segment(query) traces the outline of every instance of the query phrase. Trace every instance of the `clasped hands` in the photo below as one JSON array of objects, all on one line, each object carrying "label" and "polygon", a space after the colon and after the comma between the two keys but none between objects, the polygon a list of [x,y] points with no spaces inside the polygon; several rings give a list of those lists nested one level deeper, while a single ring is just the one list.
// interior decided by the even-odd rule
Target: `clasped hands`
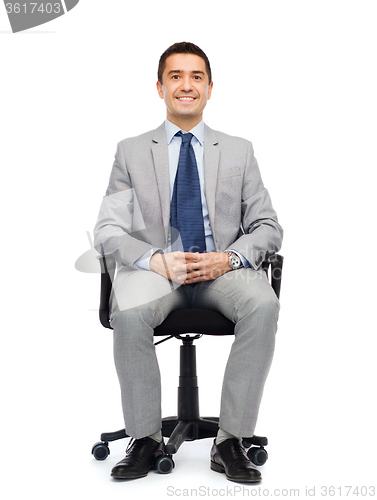
[{"label": "clasped hands", "polygon": [[165,254],[155,253],[150,260],[150,269],[171,281],[182,284],[190,284],[204,281],[213,280],[231,270],[228,254],[223,252],[194,253],[178,251]]}]

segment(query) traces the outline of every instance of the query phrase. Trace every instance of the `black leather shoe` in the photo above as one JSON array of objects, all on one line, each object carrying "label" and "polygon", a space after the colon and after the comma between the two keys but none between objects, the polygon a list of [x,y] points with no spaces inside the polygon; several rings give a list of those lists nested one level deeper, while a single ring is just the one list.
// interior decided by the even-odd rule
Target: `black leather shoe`
[{"label": "black leather shoe", "polygon": [[249,483],[258,482],[262,480],[261,473],[254,466],[247,456],[246,452],[241,443],[237,438],[232,438],[224,441],[217,445],[215,440],[211,450],[211,469],[217,472],[224,473],[226,474],[227,479],[237,482],[245,482]]},{"label": "black leather shoe", "polygon": [[149,437],[145,437],[137,440],[131,441],[126,451],[126,457],[118,463],[116,465],[111,472],[111,476],[116,479],[134,479],[143,477],[147,475],[148,471],[154,468],[157,457],[164,454],[164,444],[162,440],[161,444]]}]

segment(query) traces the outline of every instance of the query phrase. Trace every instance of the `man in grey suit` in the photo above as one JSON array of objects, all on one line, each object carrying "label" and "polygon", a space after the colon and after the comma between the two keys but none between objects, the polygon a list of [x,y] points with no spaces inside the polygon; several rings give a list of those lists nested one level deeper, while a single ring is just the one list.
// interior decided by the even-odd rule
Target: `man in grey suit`
[{"label": "man in grey suit", "polygon": [[153,341],[153,331],[173,310],[192,306],[217,310],[235,323],[235,335],[224,375],[218,435],[212,445],[210,466],[212,470],[225,473],[229,480],[244,482],[261,481],[261,474],[249,460],[241,443],[241,438],[253,436],[264,385],[272,361],[279,308],[279,303],[261,267],[262,261],[281,248],[282,230],[262,181],[251,143],[245,140],[212,130],[203,123],[202,114],[213,88],[210,64],[204,52],[194,44],[183,42],[169,47],[160,58],[158,74],[157,91],[166,104],[167,119],[159,128],[139,136],[123,140],[118,145],[107,191],[102,203],[94,234],[96,248],[104,254],[112,254],[117,260],[118,270],[113,286],[111,321],[114,332],[114,358],[120,384],[126,433],[134,438],[125,458],[113,468],[111,475],[119,479],[144,477],[153,466],[155,458],[162,451],[160,374]]}]

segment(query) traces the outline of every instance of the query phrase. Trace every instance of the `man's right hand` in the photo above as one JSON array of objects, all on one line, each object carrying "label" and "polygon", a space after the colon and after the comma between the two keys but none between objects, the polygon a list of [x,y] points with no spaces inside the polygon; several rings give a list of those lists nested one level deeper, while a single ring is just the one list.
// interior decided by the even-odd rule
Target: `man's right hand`
[{"label": "man's right hand", "polygon": [[187,265],[185,256],[185,252],[178,251],[177,252],[167,253],[166,254],[156,253],[151,257],[149,265],[151,270],[170,280],[181,284],[185,281],[187,274]]}]

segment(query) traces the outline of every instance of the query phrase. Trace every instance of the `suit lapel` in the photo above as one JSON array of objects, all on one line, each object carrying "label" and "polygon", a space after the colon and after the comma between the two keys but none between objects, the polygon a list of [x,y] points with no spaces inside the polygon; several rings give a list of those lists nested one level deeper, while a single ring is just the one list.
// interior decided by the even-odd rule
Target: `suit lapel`
[{"label": "suit lapel", "polygon": [[168,156],[168,151],[165,127],[164,123],[155,130],[152,140],[152,152],[156,178],[160,200],[164,229],[165,227],[166,242],[168,238],[168,233],[170,213],[170,188]]},{"label": "suit lapel", "polygon": [[204,165],[205,187],[205,191],[209,216],[212,232],[215,233],[215,207],[216,191],[220,154],[220,149],[216,135],[216,132],[205,125],[204,136]]}]

